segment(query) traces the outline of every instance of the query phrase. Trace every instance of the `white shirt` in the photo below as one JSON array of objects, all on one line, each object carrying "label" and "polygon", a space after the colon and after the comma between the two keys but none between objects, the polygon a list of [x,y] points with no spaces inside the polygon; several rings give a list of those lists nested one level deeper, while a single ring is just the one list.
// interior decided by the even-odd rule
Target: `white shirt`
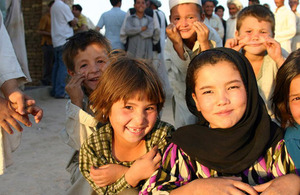
[{"label": "white shirt", "polygon": [[211,18],[209,19],[206,17],[205,16],[204,23],[212,27],[216,30],[222,40],[224,36],[224,29],[221,19],[217,16],[218,15],[212,14]]},{"label": "white shirt", "polygon": [[55,3],[52,5],[51,10],[51,34],[53,45],[53,47],[56,47],[64,45],[66,43],[66,39],[72,36],[73,34],[73,28],[67,23],[74,19],[74,16],[71,11],[69,6],[66,4],[61,0],[55,0]]},{"label": "white shirt", "polygon": [[236,25],[237,20],[236,16],[234,17],[230,17],[226,22],[226,40],[230,39],[235,37]]}]

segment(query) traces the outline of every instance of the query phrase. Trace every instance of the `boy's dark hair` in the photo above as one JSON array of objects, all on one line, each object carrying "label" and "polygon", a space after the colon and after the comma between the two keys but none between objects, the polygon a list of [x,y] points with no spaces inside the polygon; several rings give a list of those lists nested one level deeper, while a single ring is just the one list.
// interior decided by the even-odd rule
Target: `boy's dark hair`
[{"label": "boy's dark hair", "polygon": [[283,64],[279,69],[276,78],[276,82],[274,91],[272,99],[272,105],[276,119],[277,121],[281,123],[281,127],[285,128],[288,126],[293,126],[295,122],[290,110],[289,103],[290,84],[295,77],[300,74],[300,49],[298,49],[290,54]]},{"label": "boy's dark hair", "polygon": [[96,112],[95,113],[95,117],[99,122],[105,123],[109,121],[109,116],[112,105],[116,102],[123,99],[125,103],[131,98],[135,98],[135,95],[138,95],[137,99],[141,99],[145,98],[149,101],[155,103],[157,106],[157,111],[160,112],[163,106],[165,100],[165,96],[163,91],[162,84],[157,73],[152,66],[143,61],[125,56],[125,55],[116,54],[115,56],[110,56],[110,61],[106,69],[100,79],[97,87],[91,95],[90,98],[91,103]]},{"label": "boy's dark hair", "polygon": [[72,4],[72,9],[75,9],[80,11],[81,12],[82,11],[82,7],[78,4],[74,4],[73,6]]},{"label": "boy's dark hair", "polygon": [[221,10],[225,11],[225,8],[221,5],[215,7],[215,11],[216,13],[219,9],[223,9]]},{"label": "boy's dark hair", "polygon": [[48,7],[51,8],[55,1],[53,0],[48,3]]},{"label": "boy's dark hair", "polygon": [[218,1],[216,0],[202,0],[202,5],[203,5],[207,2],[212,2],[214,5],[215,7],[218,3]]},{"label": "boy's dark hair", "polygon": [[108,54],[109,52],[110,54],[111,48],[109,41],[100,33],[93,30],[89,30],[82,32],[78,33],[67,39],[67,41],[64,46],[63,56],[63,60],[68,70],[73,71],[74,71],[74,58],[78,53],[79,50],[83,51],[87,48],[86,47],[94,43],[98,44],[102,47],[104,47]]},{"label": "boy's dark hair", "polygon": [[264,6],[260,5],[252,5],[246,7],[240,11],[237,17],[237,23],[236,27],[237,31],[239,31],[244,19],[247,17],[251,16],[255,18],[259,21],[265,21],[270,23],[272,28],[271,30],[274,37],[275,27],[275,21],[274,14],[268,9]]},{"label": "boy's dark hair", "polygon": [[256,4],[260,4],[260,1],[258,0],[248,0],[250,1],[254,4],[252,5]]},{"label": "boy's dark hair", "polygon": [[122,0],[110,0],[110,2],[112,6],[116,6],[119,2],[122,2]]}]

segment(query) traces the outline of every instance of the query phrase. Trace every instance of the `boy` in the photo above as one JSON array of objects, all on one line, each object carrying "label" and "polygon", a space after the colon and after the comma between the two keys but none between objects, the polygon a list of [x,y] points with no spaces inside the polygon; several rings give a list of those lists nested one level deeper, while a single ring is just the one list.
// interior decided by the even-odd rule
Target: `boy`
[{"label": "boy", "polygon": [[204,24],[204,14],[201,5],[201,0],[169,0],[170,12],[170,23],[166,30],[168,37],[165,49],[165,62],[170,82],[173,89],[173,113],[176,128],[186,125],[196,123],[196,117],[190,113],[186,105],[185,96],[185,80],[187,67],[193,57],[202,51],[203,51],[212,47],[222,47],[222,40],[214,29]]},{"label": "boy", "polygon": [[230,39],[226,42],[225,47],[229,47],[238,51],[242,49],[242,52],[247,58],[250,62],[253,68],[257,81],[259,92],[261,96],[265,102],[268,110],[269,115],[273,118],[273,113],[271,108],[271,104],[270,100],[273,89],[275,78],[279,67],[281,66],[288,54],[286,53],[282,53],[281,48],[279,43],[274,40],[275,19],[273,14],[270,10],[263,6],[259,5],[253,5],[243,9],[238,15],[237,20],[237,25],[234,39]]},{"label": "boy", "polygon": [[64,47],[63,58],[65,64],[66,64],[68,73],[71,77],[69,82],[66,87],[66,91],[70,97],[70,102],[69,100],[66,106],[66,112],[67,120],[65,129],[61,132],[65,143],[72,147],[74,150],[72,157],[66,169],[71,173],[71,182],[72,186],[68,190],[67,194],[92,194],[92,189],[90,186],[82,176],[78,168],[78,155],[81,144],[85,141],[87,137],[95,131],[98,123],[93,116],[93,112],[89,107],[88,96],[93,92],[97,85],[99,79],[106,66],[108,59],[108,54],[110,51],[110,45],[107,39],[98,32],[91,30],[82,32],[76,34],[68,40]]}]

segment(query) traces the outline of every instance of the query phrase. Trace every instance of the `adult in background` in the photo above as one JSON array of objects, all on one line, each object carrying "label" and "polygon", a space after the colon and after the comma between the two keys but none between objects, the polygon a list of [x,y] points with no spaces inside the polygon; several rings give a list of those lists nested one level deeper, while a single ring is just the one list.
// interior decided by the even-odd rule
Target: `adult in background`
[{"label": "adult in background", "polygon": [[292,51],[294,51],[298,49],[299,47],[300,49],[300,13],[297,12],[297,7],[299,4],[299,0],[289,0],[289,5],[291,9],[294,13],[296,17],[296,34],[293,38],[292,40],[291,47]]},{"label": "adult in background", "polygon": [[67,71],[66,67],[63,62],[62,56],[63,46],[66,42],[66,39],[73,35],[73,27],[76,25],[77,21],[71,11],[69,6],[64,2],[67,0],[55,0],[54,4],[52,5],[50,13],[51,13],[51,34],[54,50],[54,64],[52,72],[52,86],[53,86],[51,94],[53,96],[56,98],[65,98],[66,95],[65,90]]},{"label": "adult in background", "polygon": [[249,0],[248,2],[248,6],[253,5],[260,4],[260,1],[258,0]]},{"label": "adult in background", "polygon": [[204,23],[212,27],[216,30],[222,40],[224,37],[224,27],[223,27],[221,19],[216,15],[212,12],[214,12],[214,9],[218,3],[218,1],[216,0],[202,0],[202,5],[205,16]]},{"label": "adult in background", "polygon": [[275,3],[277,8],[276,9],[274,13],[275,17],[275,40],[279,42],[280,43],[282,48],[286,50],[289,54],[291,51],[291,42],[296,33],[296,19],[295,15],[289,8],[284,5],[284,0],[274,0]]},{"label": "adult in background", "polygon": [[48,5],[48,9],[46,13],[41,18],[39,23],[39,27],[37,32],[42,36],[41,40],[41,44],[43,53],[43,72],[41,82],[42,85],[51,85],[51,80],[52,70],[54,59],[54,52],[52,43],[51,32],[51,20],[50,9],[55,1],[51,1]]},{"label": "adult in background", "polygon": [[222,5],[220,5],[216,7],[215,10],[215,14],[218,15],[222,22],[222,23],[224,30],[224,36],[222,42],[223,40],[223,46],[225,45],[226,31],[226,20],[223,19],[225,9],[224,8]]},{"label": "adult in background", "polygon": [[72,12],[74,16],[75,16],[77,20],[77,24],[73,27],[74,33],[82,32],[83,31],[87,31],[88,29],[88,25],[87,18],[80,12],[82,12],[82,8],[79,4],[75,4],[73,5],[72,6]]},{"label": "adult in background", "polygon": [[125,49],[123,44],[120,39],[120,32],[126,13],[127,12],[122,11],[120,8],[122,4],[122,0],[110,0],[110,2],[113,7],[112,9],[102,14],[99,20],[95,30],[98,31],[102,29],[105,25],[105,37],[110,41],[112,49]]},{"label": "adult in background", "polygon": [[241,4],[240,0],[228,0],[227,2],[227,6],[229,10],[229,15],[230,15],[229,19],[226,22],[226,40],[232,38],[234,38],[236,29],[236,26],[237,16],[239,12],[243,7],[242,2]]}]

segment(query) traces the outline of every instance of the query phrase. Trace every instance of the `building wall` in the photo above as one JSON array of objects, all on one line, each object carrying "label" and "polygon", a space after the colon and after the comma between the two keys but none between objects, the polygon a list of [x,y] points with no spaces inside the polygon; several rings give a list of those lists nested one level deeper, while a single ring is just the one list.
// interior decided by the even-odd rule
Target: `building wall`
[{"label": "building wall", "polygon": [[[22,0],[22,10],[24,19],[25,37],[29,69],[32,80],[32,82],[27,84],[29,86],[36,86],[40,85],[40,81],[42,77],[42,73],[43,55],[40,43],[41,41],[41,36],[37,32],[38,27],[41,16],[47,11],[47,5],[52,0]],[[68,4],[72,6],[73,0],[68,0]]]}]

